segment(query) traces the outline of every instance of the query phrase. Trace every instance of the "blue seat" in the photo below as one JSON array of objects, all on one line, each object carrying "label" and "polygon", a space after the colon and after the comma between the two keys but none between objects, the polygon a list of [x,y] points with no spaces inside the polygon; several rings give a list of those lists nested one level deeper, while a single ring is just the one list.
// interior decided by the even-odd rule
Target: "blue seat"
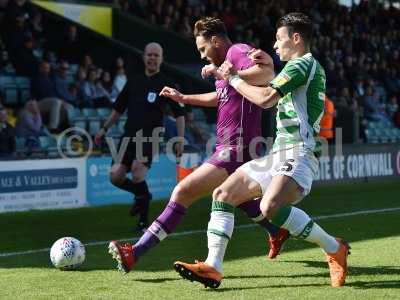
[{"label": "blue seat", "polygon": [[107,108],[98,108],[97,111],[97,115],[103,120],[107,119],[111,113],[111,109]]},{"label": "blue seat", "polygon": [[73,108],[70,110],[68,110],[68,118],[69,124],[74,124],[75,121],[80,119],[81,118],[82,118],[81,110],[78,108]]},{"label": "blue seat", "polygon": [[27,152],[26,143],[26,138],[24,137],[16,137],[16,151],[18,156],[25,156]]},{"label": "blue seat", "polygon": [[96,119],[98,118],[97,111],[96,109],[90,108],[83,108],[82,111],[82,116],[83,116],[88,119]]},{"label": "blue seat", "polygon": [[15,88],[8,88],[6,89],[5,90],[5,104],[8,105],[15,106],[17,103],[18,105],[18,90]]},{"label": "blue seat", "polygon": [[73,126],[81,129],[86,130],[86,123],[87,122],[83,121],[78,120],[80,121],[75,121],[73,125],[75,125]]},{"label": "blue seat", "polygon": [[20,77],[15,77],[15,81],[16,85],[20,88],[29,88],[29,90],[31,86],[31,82],[30,78],[26,77],[18,76]]},{"label": "blue seat", "polygon": [[369,129],[365,129],[365,133],[367,140],[367,142],[372,143],[376,143],[378,142],[378,138],[376,134],[375,135],[375,130]]},{"label": "blue seat", "polygon": [[101,126],[101,125],[100,121],[90,121],[89,124],[89,133],[91,136],[95,136],[98,131],[100,130]]},{"label": "blue seat", "polygon": [[9,88],[16,88],[17,86],[16,82],[15,77],[11,76],[0,76],[0,88],[4,88],[2,89]]}]

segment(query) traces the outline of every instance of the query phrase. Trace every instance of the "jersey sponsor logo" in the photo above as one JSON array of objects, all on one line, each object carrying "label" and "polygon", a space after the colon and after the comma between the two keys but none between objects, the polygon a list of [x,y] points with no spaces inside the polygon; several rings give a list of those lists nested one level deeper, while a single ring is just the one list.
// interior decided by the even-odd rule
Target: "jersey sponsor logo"
[{"label": "jersey sponsor logo", "polygon": [[217,88],[216,90],[218,98],[220,102],[227,102],[229,99],[228,92],[228,88],[226,87],[222,88]]},{"label": "jersey sponsor logo", "polygon": [[274,80],[276,85],[281,86],[285,84],[291,80],[291,77],[288,75],[284,73],[283,74],[279,74],[275,80]]},{"label": "jersey sponsor logo", "polygon": [[150,103],[154,103],[157,97],[157,94],[153,92],[149,92],[147,96],[147,101]]}]

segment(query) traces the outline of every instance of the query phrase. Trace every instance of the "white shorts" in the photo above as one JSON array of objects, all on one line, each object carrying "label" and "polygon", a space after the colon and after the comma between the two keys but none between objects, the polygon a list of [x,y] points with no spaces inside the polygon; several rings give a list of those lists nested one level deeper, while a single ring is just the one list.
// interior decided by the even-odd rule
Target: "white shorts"
[{"label": "white shorts", "polygon": [[277,175],[284,175],[292,178],[303,188],[303,197],[307,195],[310,192],[313,180],[315,179],[318,171],[318,161],[312,151],[304,148],[295,147],[295,148],[287,149],[271,153],[261,158],[250,161],[238,168],[240,170],[244,172],[254,180],[260,184],[263,195],[264,195],[273,177]]}]

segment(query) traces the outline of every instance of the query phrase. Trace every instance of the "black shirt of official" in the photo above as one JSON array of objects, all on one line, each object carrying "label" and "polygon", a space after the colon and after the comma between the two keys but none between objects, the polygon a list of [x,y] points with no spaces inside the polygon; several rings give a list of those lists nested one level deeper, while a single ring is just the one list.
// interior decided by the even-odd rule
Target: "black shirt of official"
[{"label": "black shirt of official", "polygon": [[125,134],[131,134],[142,129],[145,131],[150,131],[157,127],[163,127],[163,116],[167,110],[168,105],[175,117],[184,116],[184,111],[183,106],[166,97],[158,96],[164,86],[175,86],[169,79],[159,72],[152,76],[140,75],[133,75],[129,77],[127,82],[112,107],[119,113],[122,114],[127,110],[127,120],[125,126]]}]

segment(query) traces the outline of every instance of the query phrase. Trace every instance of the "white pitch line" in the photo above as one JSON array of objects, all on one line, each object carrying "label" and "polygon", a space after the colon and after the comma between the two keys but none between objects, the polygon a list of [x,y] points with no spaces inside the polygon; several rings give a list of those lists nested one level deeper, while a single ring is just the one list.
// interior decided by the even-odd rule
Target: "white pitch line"
[{"label": "white pitch line", "polygon": [[[396,207],[392,208],[381,209],[371,210],[367,210],[344,213],[329,215],[325,215],[313,217],[311,217],[315,220],[323,220],[337,218],[353,216],[360,215],[364,215],[380,213],[399,211],[400,207]],[[51,248],[44,248],[40,249],[15,252],[0,253],[0,257],[4,257],[17,256],[44,252],[48,252]],[[174,233],[169,235],[170,237],[177,236],[184,236],[207,232],[207,230],[192,230],[190,231],[186,231]],[[85,246],[91,246],[104,245],[109,243],[109,241],[96,241],[92,242],[85,243]],[[244,225],[240,225],[235,227],[235,229],[244,229],[259,226],[256,224],[246,224]],[[132,238],[123,238],[118,240],[129,241],[136,241],[141,237],[136,237]]]}]

